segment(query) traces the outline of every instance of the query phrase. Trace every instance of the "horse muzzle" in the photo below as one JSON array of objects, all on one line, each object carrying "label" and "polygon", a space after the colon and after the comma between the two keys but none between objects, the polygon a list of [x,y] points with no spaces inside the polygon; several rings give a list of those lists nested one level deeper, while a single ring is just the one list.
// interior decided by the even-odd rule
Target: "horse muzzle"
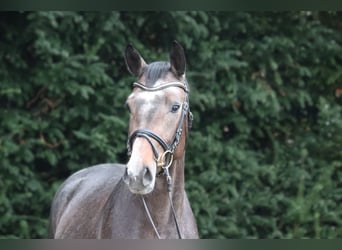
[{"label": "horse muzzle", "polygon": [[149,193],[153,190],[155,182],[155,174],[153,175],[148,167],[143,167],[141,171],[137,173],[135,173],[128,168],[130,167],[127,167],[124,174],[123,179],[124,183],[125,182],[129,189],[132,193],[144,195]]}]

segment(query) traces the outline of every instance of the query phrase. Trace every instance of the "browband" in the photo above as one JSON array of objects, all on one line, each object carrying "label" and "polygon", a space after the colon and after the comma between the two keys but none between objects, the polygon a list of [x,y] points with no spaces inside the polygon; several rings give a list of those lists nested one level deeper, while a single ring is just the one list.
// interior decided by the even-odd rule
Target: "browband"
[{"label": "browband", "polygon": [[187,84],[177,81],[171,81],[173,82],[168,82],[162,85],[154,87],[148,87],[143,84],[138,82],[134,82],[133,85],[133,87],[138,87],[144,90],[149,91],[156,91],[164,89],[170,87],[177,87],[182,88],[187,94],[189,91],[189,90],[186,85]]}]

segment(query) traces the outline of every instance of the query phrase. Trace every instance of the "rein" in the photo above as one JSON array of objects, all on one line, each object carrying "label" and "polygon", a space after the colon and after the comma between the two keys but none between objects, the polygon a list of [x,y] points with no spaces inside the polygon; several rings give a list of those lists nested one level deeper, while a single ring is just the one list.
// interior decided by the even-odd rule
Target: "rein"
[{"label": "rein", "polygon": [[[186,116],[188,115],[188,123],[190,128],[193,117],[189,108],[188,99],[188,95],[189,91],[186,84],[181,82],[169,82],[160,86],[154,87],[147,87],[139,82],[134,82],[132,87],[137,87],[143,90],[148,91],[156,91],[164,89],[170,87],[178,87],[183,89],[187,93],[186,98],[182,105],[182,112],[181,117],[178,124],[175,135],[173,139],[169,145],[165,140],[155,133],[147,129],[138,129],[134,131],[128,139],[127,146],[129,156],[132,151],[132,147],[134,139],[138,137],[142,137],[146,139],[151,146],[157,164],[157,168],[164,170],[158,176],[162,174],[166,176],[168,195],[175,224],[179,238],[182,239],[176,214],[173,204],[171,193],[172,189],[172,179],[169,172],[169,168],[172,164],[173,160],[173,155],[177,146],[178,146],[183,130],[183,124]],[[148,217],[158,239],[160,239],[160,236],[145,201],[144,196],[142,196],[143,204]],[[158,152],[156,148],[151,139],[153,139],[159,143],[163,147],[164,153],[159,156]]]}]

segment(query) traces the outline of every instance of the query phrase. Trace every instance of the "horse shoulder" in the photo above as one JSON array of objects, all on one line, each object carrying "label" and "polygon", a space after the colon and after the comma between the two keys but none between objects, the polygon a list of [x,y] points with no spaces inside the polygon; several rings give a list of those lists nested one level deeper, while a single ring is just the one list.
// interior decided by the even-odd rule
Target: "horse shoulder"
[{"label": "horse shoulder", "polygon": [[121,178],[124,172],[125,166],[118,164],[102,164],[86,168],[79,171],[70,176],[60,187],[56,193],[52,203],[50,217],[50,237],[55,238],[91,238],[95,237],[95,227],[101,210],[115,186]]}]

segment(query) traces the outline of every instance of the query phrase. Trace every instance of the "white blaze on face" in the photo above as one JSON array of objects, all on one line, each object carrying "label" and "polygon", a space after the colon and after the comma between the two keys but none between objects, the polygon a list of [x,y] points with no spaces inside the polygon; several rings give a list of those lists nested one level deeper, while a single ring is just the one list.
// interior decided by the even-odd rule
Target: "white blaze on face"
[{"label": "white blaze on face", "polygon": [[[133,124],[133,130],[140,129],[146,129],[153,130],[153,126],[155,125],[151,119],[155,119],[154,116],[160,106],[159,100],[163,100],[163,93],[158,91],[154,92],[139,91],[134,93],[129,96],[129,100],[132,107],[133,116],[136,118],[131,121]],[[138,179],[142,174],[145,168],[147,167],[151,173],[153,179],[150,185],[146,187],[145,192],[153,190],[155,181],[156,171],[157,171],[156,162],[153,152],[152,147],[149,143],[147,139],[143,137],[136,137],[133,143],[132,148],[131,156],[127,165],[127,169],[128,175],[134,177],[132,178]],[[158,150],[158,153],[162,153],[159,144],[152,139],[151,140],[152,142]]]},{"label": "white blaze on face", "polygon": [[146,187],[150,192],[153,189],[155,181],[156,171],[157,169],[155,160],[149,144],[148,143],[145,138],[141,137],[137,137],[134,142],[134,144],[129,162],[127,164],[127,170],[129,175],[136,179],[142,174],[145,167],[148,167],[151,172],[152,178],[153,178],[151,183],[150,186]]},{"label": "white blaze on face", "polygon": [[135,114],[140,116],[144,114],[148,114],[152,110],[158,106],[157,99],[162,99],[163,95],[164,94],[158,91],[153,92],[141,91],[142,92],[132,93],[128,98],[128,100],[134,100],[132,104],[138,106],[134,109],[138,111],[138,114]]},{"label": "white blaze on face", "polygon": [[147,114],[154,110],[158,104],[157,102],[156,104],[157,97],[160,97],[161,95],[160,93],[156,92],[142,92],[140,93],[139,94],[139,99],[144,101],[143,102],[142,106],[140,112],[143,114]]}]

